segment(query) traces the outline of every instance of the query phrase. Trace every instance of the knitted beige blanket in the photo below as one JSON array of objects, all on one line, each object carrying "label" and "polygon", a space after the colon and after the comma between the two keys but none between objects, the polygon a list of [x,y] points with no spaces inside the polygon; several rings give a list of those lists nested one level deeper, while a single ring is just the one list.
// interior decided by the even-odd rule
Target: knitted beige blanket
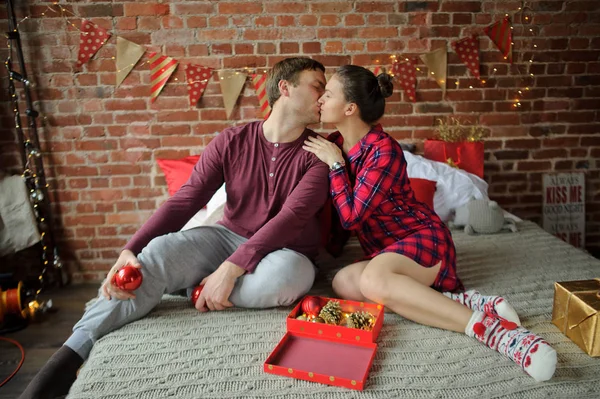
[{"label": "knitted beige blanket", "polygon": [[[453,232],[458,253],[459,274],[467,288],[475,288],[484,293],[504,295],[517,310],[525,327],[544,337],[557,350],[559,364],[553,380],[538,384],[511,361],[466,335],[419,325],[387,312],[379,340],[379,347],[364,391],[360,392],[263,373],[263,363],[285,333],[285,318],[290,309],[252,310],[234,309],[200,315],[183,297],[165,296],[163,303],[145,318],[121,328],[98,341],[69,394],[69,399],[112,398],[148,399],[161,398],[304,398],[308,399],[391,398],[537,398],[600,397],[600,358],[590,358],[551,324],[553,282],[600,277],[600,261],[556,239],[531,222],[519,223],[519,232],[479,236],[469,236],[461,232]],[[357,242],[352,242],[342,259],[322,259],[321,282],[315,286],[313,293],[333,295],[328,286],[336,268],[361,257]]]}]

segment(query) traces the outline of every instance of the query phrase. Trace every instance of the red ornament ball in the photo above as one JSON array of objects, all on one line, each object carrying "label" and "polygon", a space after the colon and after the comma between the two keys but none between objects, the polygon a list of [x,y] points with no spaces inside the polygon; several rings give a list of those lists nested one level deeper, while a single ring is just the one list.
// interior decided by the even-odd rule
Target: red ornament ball
[{"label": "red ornament ball", "polygon": [[308,296],[302,301],[301,308],[304,313],[309,316],[317,316],[321,310],[322,306],[320,299],[316,297],[312,296]]},{"label": "red ornament ball", "polygon": [[192,292],[191,299],[192,305],[193,303],[194,307],[199,297],[204,286],[203,285],[199,285],[195,287]]},{"label": "red ornament ball", "polygon": [[122,290],[127,291],[133,291],[137,289],[142,283],[143,278],[142,274],[139,269],[133,266],[128,264],[123,267],[117,271],[113,278],[113,282],[116,287]]}]

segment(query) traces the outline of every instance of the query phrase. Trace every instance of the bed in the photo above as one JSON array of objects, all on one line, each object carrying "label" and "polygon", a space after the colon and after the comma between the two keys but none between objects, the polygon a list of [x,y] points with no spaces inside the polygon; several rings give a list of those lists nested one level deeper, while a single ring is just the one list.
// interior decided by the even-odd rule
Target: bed
[{"label": "bed", "polygon": [[[597,397],[600,390],[600,358],[591,358],[567,338],[551,323],[554,281],[589,279],[600,276],[600,261],[552,236],[533,223],[525,221],[518,223],[519,232],[472,236],[453,230],[458,256],[458,271],[466,287],[478,289],[483,293],[503,294],[517,310],[525,327],[544,337],[558,352],[558,365],[554,378],[546,383],[537,383],[511,361],[464,335],[418,325],[391,313],[386,314],[375,359],[364,391],[360,392],[263,373],[263,362],[285,333],[285,317],[291,308],[260,310],[230,309],[222,312],[198,313],[184,297],[165,296],[163,302],[145,318],[117,330],[98,341],[68,395],[68,399],[111,398],[333,398],[488,398]],[[356,241],[350,241],[342,257],[335,259],[324,255],[319,259],[320,271],[312,294],[331,295],[330,282],[336,269],[360,257],[360,248]]]}]

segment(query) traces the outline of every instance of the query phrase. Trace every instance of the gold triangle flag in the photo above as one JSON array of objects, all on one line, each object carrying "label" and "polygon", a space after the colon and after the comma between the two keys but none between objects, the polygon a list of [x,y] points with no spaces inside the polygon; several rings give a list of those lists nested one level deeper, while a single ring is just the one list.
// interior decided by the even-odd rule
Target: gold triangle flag
[{"label": "gold triangle flag", "polygon": [[428,68],[428,73],[429,77],[434,78],[438,84],[441,88],[443,93],[443,98],[445,98],[446,87],[447,69],[447,51],[445,47],[442,47],[431,52],[424,54],[420,55],[421,60],[423,61]]},{"label": "gold triangle flag", "polygon": [[230,118],[238,98],[246,82],[247,74],[243,72],[239,72],[227,70],[219,70],[218,73],[220,84],[227,116],[227,118]]},{"label": "gold triangle flag", "polygon": [[119,87],[120,85],[146,51],[144,47],[119,36],[117,37],[116,58],[116,87]]}]

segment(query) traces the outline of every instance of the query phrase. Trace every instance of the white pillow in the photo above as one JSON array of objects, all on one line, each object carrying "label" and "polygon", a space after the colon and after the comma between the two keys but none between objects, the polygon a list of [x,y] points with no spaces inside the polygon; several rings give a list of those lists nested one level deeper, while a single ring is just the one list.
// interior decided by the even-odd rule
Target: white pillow
[{"label": "white pillow", "polygon": [[448,221],[451,217],[454,210],[470,201],[472,198],[479,199],[488,198],[488,184],[482,179],[475,175],[460,169],[455,168],[445,163],[430,160],[420,156],[404,151],[404,155],[407,162],[407,172],[409,177],[419,178],[436,181],[436,191],[434,197],[434,210],[444,222]]},{"label": "white pillow", "polygon": [[223,184],[207,204],[205,209],[202,209],[195,214],[184,226],[181,230],[186,230],[200,226],[210,224],[214,224],[214,222],[219,220],[222,216],[223,208],[226,201],[226,193],[225,184]]}]

